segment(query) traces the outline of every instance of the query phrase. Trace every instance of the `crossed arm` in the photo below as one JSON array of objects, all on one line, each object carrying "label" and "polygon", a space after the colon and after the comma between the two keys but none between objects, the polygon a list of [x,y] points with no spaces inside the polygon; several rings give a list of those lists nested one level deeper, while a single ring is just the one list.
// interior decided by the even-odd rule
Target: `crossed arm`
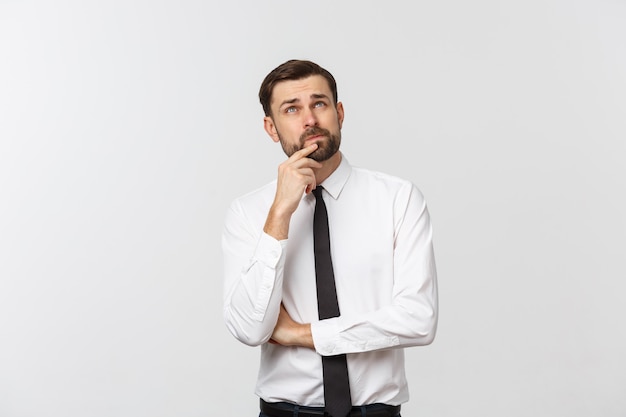
[{"label": "crossed arm", "polygon": [[[224,313],[227,326],[236,338],[250,346],[269,342],[289,346],[301,346],[314,349],[322,355],[360,352],[388,348],[430,344],[434,337],[437,319],[436,283],[432,251],[429,216],[421,195],[416,192],[406,192],[407,212],[406,227],[399,231],[398,239],[401,243],[394,253],[394,271],[398,271],[398,277],[394,278],[394,293],[392,303],[377,310],[356,316],[347,314],[336,318],[308,323],[299,323],[292,319],[282,304],[283,271],[290,217],[300,201],[303,191],[308,192],[315,187],[315,162],[305,158],[306,148],[292,156],[279,170],[276,196],[265,222],[264,231],[260,236],[256,230],[259,218],[252,224],[241,207],[231,207],[225,229],[224,240],[226,277]],[[292,185],[293,194],[284,191]],[[292,198],[278,199],[279,195]]]}]

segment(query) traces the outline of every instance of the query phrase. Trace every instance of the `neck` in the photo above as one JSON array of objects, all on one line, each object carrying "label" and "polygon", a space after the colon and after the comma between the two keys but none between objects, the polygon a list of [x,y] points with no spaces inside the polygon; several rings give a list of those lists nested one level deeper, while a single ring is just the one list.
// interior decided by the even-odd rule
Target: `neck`
[{"label": "neck", "polygon": [[314,170],[315,175],[317,184],[321,184],[325,180],[336,170],[342,159],[341,151],[337,151],[333,156],[327,160],[322,162],[322,167]]}]

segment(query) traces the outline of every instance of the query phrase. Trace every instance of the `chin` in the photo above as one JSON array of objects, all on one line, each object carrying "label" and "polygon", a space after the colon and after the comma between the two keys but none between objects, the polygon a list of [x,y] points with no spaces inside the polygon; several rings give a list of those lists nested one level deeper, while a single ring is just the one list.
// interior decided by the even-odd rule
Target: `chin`
[{"label": "chin", "polygon": [[323,162],[331,158],[335,155],[336,155],[339,150],[340,149],[335,149],[334,151],[326,148],[320,148],[315,151],[311,153],[308,157],[318,162]]}]

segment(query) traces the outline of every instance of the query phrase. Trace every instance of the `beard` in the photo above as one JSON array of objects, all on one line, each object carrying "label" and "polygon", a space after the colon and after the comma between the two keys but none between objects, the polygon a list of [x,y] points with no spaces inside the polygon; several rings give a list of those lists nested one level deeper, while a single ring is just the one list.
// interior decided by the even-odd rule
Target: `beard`
[{"label": "beard", "polygon": [[307,139],[313,136],[318,136],[318,135],[326,137],[326,140],[318,142],[318,147],[315,151],[308,155],[308,157],[316,161],[321,162],[328,160],[339,150],[341,139],[341,132],[339,131],[335,134],[324,128],[314,126],[314,127],[308,129],[301,135],[297,144],[288,144],[277,130],[277,133],[284,152],[289,157],[298,151],[304,148],[304,145]]}]

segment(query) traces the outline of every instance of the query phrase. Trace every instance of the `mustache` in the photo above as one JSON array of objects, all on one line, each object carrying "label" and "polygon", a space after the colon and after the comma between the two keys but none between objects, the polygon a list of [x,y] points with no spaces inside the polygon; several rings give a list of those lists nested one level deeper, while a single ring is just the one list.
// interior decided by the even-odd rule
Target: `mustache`
[{"label": "mustache", "polygon": [[330,131],[326,129],[320,127],[314,126],[304,131],[300,137],[300,143],[303,144],[309,138],[313,136],[324,135],[322,136],[330,137]]}]

